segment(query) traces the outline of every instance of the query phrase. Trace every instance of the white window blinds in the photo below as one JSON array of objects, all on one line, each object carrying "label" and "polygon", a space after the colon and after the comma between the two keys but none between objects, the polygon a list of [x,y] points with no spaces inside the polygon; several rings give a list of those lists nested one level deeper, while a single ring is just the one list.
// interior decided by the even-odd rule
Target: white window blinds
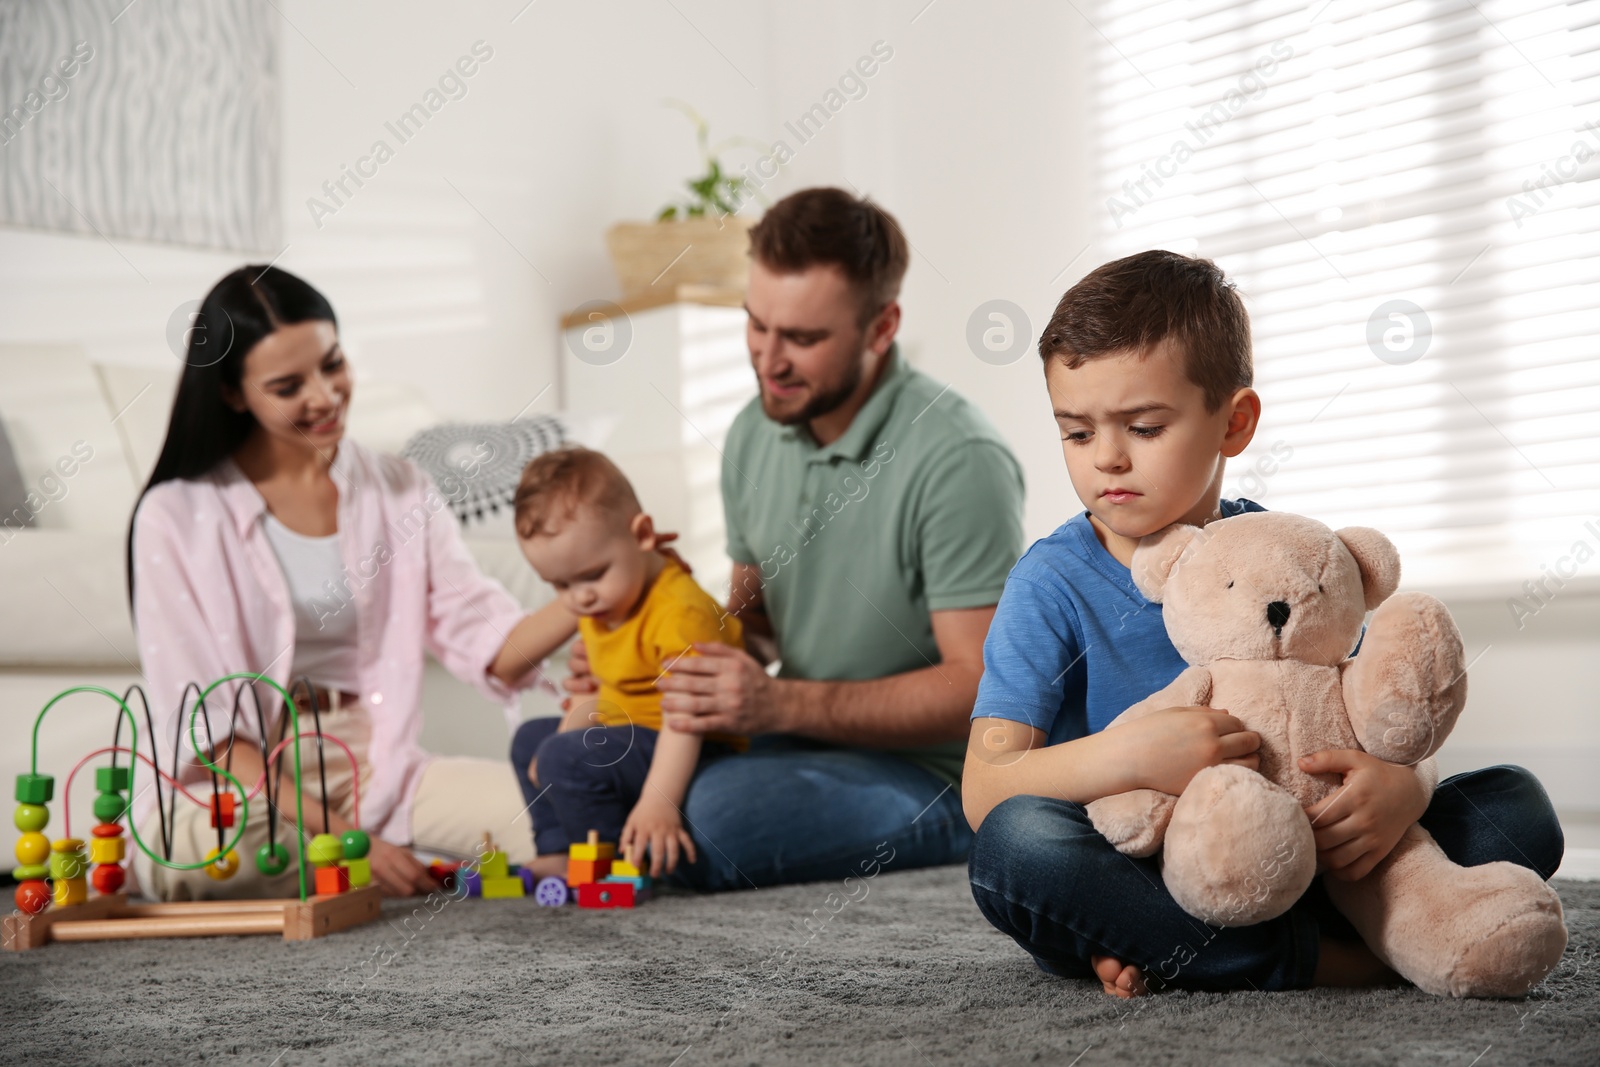
[{"label": "white window blinds", "polygon": [[1231,463],[1225,491],[1337,525],[1377,526],[1400,545],[1408,587],[1522,597],[1543,578],[1546,594],[1600,577],[1600,71],[1600,0],[1231,1],[1104,0],[1083,10],[1095,25],[1098,159],[1104,259],[1158,246],[1215,259],[1240,285],[1253,319],[1262,422],[1251,449]]}]

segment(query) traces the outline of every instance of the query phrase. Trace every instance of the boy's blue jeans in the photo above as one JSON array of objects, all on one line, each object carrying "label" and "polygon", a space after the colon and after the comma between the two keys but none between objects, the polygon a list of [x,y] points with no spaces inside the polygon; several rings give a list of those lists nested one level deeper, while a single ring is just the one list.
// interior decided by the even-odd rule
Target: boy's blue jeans
[{"label": "boy's blue jeans", "polygon": [[[1092,825],[1081,804],[1034,796],[1013,796],[991,810],[972,844],[968,870],[973,894],[983,915],[1030,953],[1043,971],[1063,977],[1092,978],[1090,955],[1107,955],[1141,968],[1151,988],[1279,990],[1310,987],[1318,960],[1320,935],[1352,940],[1357,935],[1327,899],[1320,878],[1289,912],[1275,920],[1248,927],[1224,929],[1208,925],[1182,911],[1165,888],[1156,858],[1135,859],[1119,854]],[[1560,863],[1565,839],[1548,797],[1537,778],[1521,767],[1503,765],[1457,775],[1442,781],[1420,822],[1452,860],[1466,867],[1503,859],[1529,868],[1548,880]]]},{"label": "boy's blue jeans", "polygon": [[[876,752],[837,748],[797,738],[773,735],[753,738],[748,753],[730,755],[726,747],[707,743],[684,805],[684,821],[697,847],[695,863],[681,862],[670,881],[701,890],[724,890],[861,876],[863,862],[893,870],[961,862],[973,837],[961,809],[959,790],[904,758]],[[598,829],[602,840],[616,840],[632,800],[602,824],[597,813],[567,819],[566,827],[549,807],[550,793],[535,801],[542,788],[563,789],[563,807],[592,788],[601,795],[637,797],[650,761],[635,738],[634,750],[617,760],[622,737],[609,755],[582,754],[549,764],[555,777],[548,776],[540,746],[555,732],[556,718],[525,721],[514,737],[510,757],[532,811],[538,853],[563,851],[570,841],[582,841],[588,828]],[[587,730],[556,736],[556,744],[571,746],[564,738],[590,736],[593,749],[604,735]],[[538,757],[541,783],[536,789],[527,778],[527,766]]]}]

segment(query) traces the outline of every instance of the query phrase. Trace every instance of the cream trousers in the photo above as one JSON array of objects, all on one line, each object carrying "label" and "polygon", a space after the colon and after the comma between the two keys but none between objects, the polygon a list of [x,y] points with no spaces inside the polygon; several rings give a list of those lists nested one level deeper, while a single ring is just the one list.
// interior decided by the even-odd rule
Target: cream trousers
[{"label": "cream trousers", "polygon": [[[476,855],[479,843],[487,832],[514,863],[526,863],[534,857],[530,819],[510,762],[461,757],[436,757],[428,763],[416,791],[411,814],[413,850],[464,859]],[[245,833],[234,847],[241,863],[230,879],[215,880],[202,869],[176,870],[156,864],[130,840],[128,844],[138,888],[142,895],[162,900],[192,900],[288,897],[299,895],[292,781],[293,754],[286,749],[277,839],[290,850],[291,864],[283,874],[270,878],[258,873],[255,862],[257,850],[269,840],[265,793],[252,797]],[[173,862],[198,863],[218,845],[217,830],[210,825],[209,811],[179,795],[171,828]],[[371,768],[366,759],[371,727],[368,711],[359,704],[321,713],[324,731],[348,744],[360,768],[363,787],[370,778]],[[351,764],[337,744],[324,745],[329,809],[348,820],[354,817]],[[301,742],[302,779],[308,816],[320,796],[315,739]],[[161,852],[160,821],[153,810],[139,826],[140,836],[153,851]],[[299,729],[307,734],[315,728],[311,715],[299,715]],[[188,789],[203,800],[209,793],[208,784]],[[236,826],[225,831],[229,841],[237,831]]]}]

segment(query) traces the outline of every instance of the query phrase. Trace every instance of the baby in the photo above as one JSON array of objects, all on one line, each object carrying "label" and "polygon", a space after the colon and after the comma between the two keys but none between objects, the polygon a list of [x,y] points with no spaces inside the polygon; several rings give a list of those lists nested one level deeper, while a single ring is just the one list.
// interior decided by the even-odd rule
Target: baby
[{"label": "baby", "polygon": [[564,719],[542,718],[525,721],[513,741],[512,758],[532,812],[538,857],[531,866],[537,875],[563,874],[567,847],[595,829],[601,840],[615,840],[627,862],[639,864],[647,851],[653,878],[674,870],[681,852],[690,863],[697,857],[680,811],[691,780],[701,763],[745,748],[744,738],[714,734],[701,736],[663,728],[658,680],[698,642],[720,642],[742,648],[741,627],[695,582],[682,560],[667,549],[624,474],[604,454],[572,446],[544,454],[528,463],[514,498],[515,526],[522,554],[578,619],[578,630],[599,694],[576,698]]}]

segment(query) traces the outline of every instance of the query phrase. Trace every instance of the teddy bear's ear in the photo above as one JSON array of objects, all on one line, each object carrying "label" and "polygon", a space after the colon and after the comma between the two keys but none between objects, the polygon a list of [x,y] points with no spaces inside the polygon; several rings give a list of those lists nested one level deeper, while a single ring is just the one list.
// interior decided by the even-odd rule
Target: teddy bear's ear
[{"label": "teddy bear's ear", "polygon": [[1133,555],[1130,569],[1132,578],[1139,591],[1151,602],[1162,603],[1165,586],[1182,555],[1200,533],[1200,528],[1192,525],[1177,523],[1142,538]]},{"label": "teddy bear's ear", "polygon": [[1364,593],[1365,607],[1369,610],[1375,609],[1397,589],[1400,577],[1400,561],[1398,551],[1389,539],[1378,530],[1364,527],[1347,527],[1339,530],[1335,534],[1350,552],[1358,564]]}]

